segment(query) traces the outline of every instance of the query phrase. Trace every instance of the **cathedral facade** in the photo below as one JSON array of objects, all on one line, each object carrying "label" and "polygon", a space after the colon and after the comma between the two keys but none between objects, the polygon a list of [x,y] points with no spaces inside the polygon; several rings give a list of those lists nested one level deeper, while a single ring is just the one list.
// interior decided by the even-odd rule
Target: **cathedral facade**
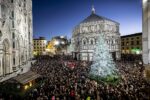
[{"label": "cathedral facade", "polygon": [[32,0],[0,0],[0,77],[4,77],[12,73],[18,72],[19,70],[24,69],[24,68],[27,64],[28,66],[30,65],[29,63],[32,57],[32,48],[33,48],[32,44],[33,38],[32,40],[33,35],[32,30]]},{"label": "cathedral facade", "polygon": [[112,55],[114,59],[119,60],[120,58],[120,36],[119,27],[119,23],[115,21],[109,19],[95,14],[95,10],[93,6],[92,8],[92,12],[90,16],[89,16],[85,19],[78,25],[73,29],[72,42],[72,44],[74,48],[73,53],[73,57],[82,60],[87,60],[92,61],[93,59],[93,54],[94,50],[95,50],[99,35],[102,34],[104,35],[105,41],[108,44],[109,50]]}]

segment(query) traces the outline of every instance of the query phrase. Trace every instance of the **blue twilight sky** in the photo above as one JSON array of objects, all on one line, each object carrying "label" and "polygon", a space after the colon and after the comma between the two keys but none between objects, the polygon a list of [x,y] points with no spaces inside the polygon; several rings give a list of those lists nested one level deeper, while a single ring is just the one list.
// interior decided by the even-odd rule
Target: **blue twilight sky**
[{"label": "blue twilight sky", "polygon": [[88,16],[92,13],[91,12],[92,1],[96,10],[96,14],[103,16],[116,21],[120,23],[120,31],[121,35],[131,34],[142,31],[142,7],[141,0],[37,0],[33,0],[33,28],[34,38],[36,38],[40,36],[42,36],[47,37],[45,38],[49,40],[54,36],[65,35],[70,38],[71,37],[73,28]]}]

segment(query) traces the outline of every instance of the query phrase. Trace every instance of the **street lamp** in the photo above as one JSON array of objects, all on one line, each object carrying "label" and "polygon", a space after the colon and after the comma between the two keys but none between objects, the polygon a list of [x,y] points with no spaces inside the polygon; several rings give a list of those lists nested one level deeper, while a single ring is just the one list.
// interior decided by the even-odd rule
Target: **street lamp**
[{"label": "street lamp", "polygon": [[54,43],[54,45],[59,45],[60,43],[57,39]]},{"label": "street lamp", "polygon": [[63,42],[62,40],[61,44],[65,44],[64,40]]}]

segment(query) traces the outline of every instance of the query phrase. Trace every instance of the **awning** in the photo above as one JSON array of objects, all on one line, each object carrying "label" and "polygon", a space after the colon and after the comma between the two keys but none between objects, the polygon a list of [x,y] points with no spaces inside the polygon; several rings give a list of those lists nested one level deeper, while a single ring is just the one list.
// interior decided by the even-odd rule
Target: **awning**
[{"label": "awning", "polygon": [[30,71],[27,72],[22,74],[21,74],[13,78],[13,79],[22,84],[26,84],[27,83],[40,77],[41,75],[38,74],[34,72]]}]

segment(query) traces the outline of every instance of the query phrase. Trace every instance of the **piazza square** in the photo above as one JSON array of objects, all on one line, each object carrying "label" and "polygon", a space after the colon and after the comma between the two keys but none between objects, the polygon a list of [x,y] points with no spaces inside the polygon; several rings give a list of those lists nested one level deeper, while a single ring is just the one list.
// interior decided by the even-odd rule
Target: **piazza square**
[{"label": "piazza square", "polygon": [[150,100],[150,25],[150,0],[74,0],[0,0],[0,100]]}]

